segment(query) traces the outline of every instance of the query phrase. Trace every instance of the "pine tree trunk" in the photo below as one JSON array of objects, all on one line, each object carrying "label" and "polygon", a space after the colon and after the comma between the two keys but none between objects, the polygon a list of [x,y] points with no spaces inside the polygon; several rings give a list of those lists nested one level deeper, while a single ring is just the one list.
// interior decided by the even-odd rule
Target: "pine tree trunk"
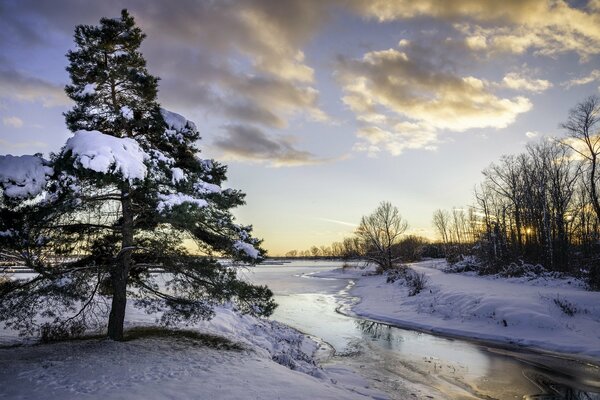
[{"label": "pine tree trunk", "polygon": [[126,294],[127,281],[122,270],[123,265],[118,265],[111,275],[113,290],[113,294],[110,314],[107,334],[110,339],[118,341],[122,341],[124,337],[123,332],[125,313],[126,305],[127,301]]},{"label": "pine tree trunk", "polygon": [[133,239],[133,213],[131,207],[131,200],[129,196],[129,185],[122,191],[121,199],[123,218],[122,229],[122,248],[116,264],[111,272],[111,278],[113,289],[113,294],[107,334],[110,339],[118,341],[123,341],[123,333],[125,313],[127,301],[127,284],[129,271],[131,267],[132,261],[131,254],[134,242]]}]

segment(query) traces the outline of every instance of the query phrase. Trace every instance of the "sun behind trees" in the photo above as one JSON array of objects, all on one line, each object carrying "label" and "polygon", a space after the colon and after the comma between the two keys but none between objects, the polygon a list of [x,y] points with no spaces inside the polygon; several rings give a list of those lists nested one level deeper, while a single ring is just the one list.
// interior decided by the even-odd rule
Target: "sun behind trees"
[{"label": "sun behind trees", "polygon": [[[47,338],[82,334],[87,329],[104,325],[108,316],[108,337],[122,341],[127,298],[134,299],[135,306],[160,314],[163,325],[211,318],[213,305],[234,299],[240,311],[269,316],[275,307],[270,290],[263,286],[254,286],[238,279],[235,269],[224,267],[214,256],[222,255],[251,264],[259,262],[264,256],[259,240],[251,237],[251,226],[236,225],[230,209],[244,204],[244,195],[240,191],[222,188],[227,168],[215,161],[200,159],[195,143],[200,137],[195,125],[180,115],[161,109],[157,101],[157,78],[147,73],[145,60],[139,50],[144,35],[125,9],[117,19],[102,18],[99,26],[79,25],[75,31],[75,50],[68,52],[70,83],[66,88],[67,95],[76,103],[73,109],[65,114],[67,125],[74,134],[60,151],[44,161],[40,156],[0,157],[0,182],[4,191],[0,208],[0,246],[7,255],[33,269],[36,276],[0,283],[0,321],[26,334],[38,333]],[[183,245],[184,239],[193,240],[202,256],[193,255]]]}]

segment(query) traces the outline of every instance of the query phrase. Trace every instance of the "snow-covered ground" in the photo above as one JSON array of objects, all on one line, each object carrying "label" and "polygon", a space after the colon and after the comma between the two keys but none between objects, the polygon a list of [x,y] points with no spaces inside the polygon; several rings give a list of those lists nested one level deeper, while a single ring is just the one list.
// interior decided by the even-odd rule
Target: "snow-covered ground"
[{"label": "snow-covered ground", "polygon": [[[167,399],[304,399],[308,398],[331,399],[347,399],[386,398],[379,393],[368,388],[366,381],[349,369],[340,368],[322,369],[314,362],[314,355],[321,345],[307,336],[282,324],[241,315],[226,307],[220,307],[212,321],[205,321],[188,328],[204,334],[216,335],[238,345],[241,349],[216,348],[192,338],[182,337],[146,337],[124,342],[96,339],[48,344],[0,348],[0,399]],[[150,325],[152,321],[151,317],[129,308],[127,327]],[[3,331],[4,342],[16,340],[10,332]]]},{"label": "snow-covered ground", "polygon": [[379,275],[366,275],[364,270],[356,269],[336,270],[315,275],[323,277],[352,278],[357,282],[349,293],[359,299],[351,305],[351,310],[358,315],[404,327],[461,337],[492,341],[573,355],[579,358],[600,361],[600,292],[585,291],[579,281],[562,279],[531,280],[520,278],[502,279],[466,274],[446,273],[442,271],[445,261],[425,261],[411,265],[416,272],[425,274],[427,278],[426,288],[417,295],[408,296],[409,289],[400,282],[386,283],[386,277]]}]

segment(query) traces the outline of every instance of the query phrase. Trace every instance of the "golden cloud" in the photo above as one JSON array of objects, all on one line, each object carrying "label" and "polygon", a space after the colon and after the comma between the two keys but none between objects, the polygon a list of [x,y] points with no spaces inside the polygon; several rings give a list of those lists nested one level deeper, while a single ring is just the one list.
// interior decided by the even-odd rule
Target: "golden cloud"
[{"label": "golden cloud", "polygon": [[[484,0],[458,0],[448,1],[426,0],[417,1],[403,0],[355,0],[348,3],[355,11],[364,16],[386,21],[419,17],[428,17],[457,23],[456,27],[466,35],[465,42],[468,47],[475,50],[510,52],[520,54],[530,49],[539,54],[551,56],[570,51],[576,51],[583,61],[600,51],[600,9],[598,0],[589,1],[586,8],[577,8],[563,0],[512,0],[506,1]],[[469,19],[483,26],[465,23],[465,19]]]},{"label": "golden cloud", "polygon": [[534,92],[539,93],[551,88],[553,84],[547,80],[530,78],[526,76],[520,74],[516,72],[513,72],[506,74],[501,83],[506,87],[515,90],[522,90]]},{"label": "golden cloud", "polygon": [[[358,137],[367,141],[354,147],[373,154],[384,149],[396,156],[406,149],[434,148],[438,140],[437,132],[441,130],[460,131],[476,128],[504,128],[513,123],[518,115],[528,111],[533,106],[526,97],[503,98],[494,93],[494,88],[502,85],[471,76],[464,76],[436,66],[429,62],[410,55],[410,45],[402,48],[368,52],[360,59],[340,59],[336,75],[345,93],[342,100],[356,115],[363,127],[358,131]],[[525,81],[537,89],[542,83]],[[518,85],[524,82],[516,81]]]}]

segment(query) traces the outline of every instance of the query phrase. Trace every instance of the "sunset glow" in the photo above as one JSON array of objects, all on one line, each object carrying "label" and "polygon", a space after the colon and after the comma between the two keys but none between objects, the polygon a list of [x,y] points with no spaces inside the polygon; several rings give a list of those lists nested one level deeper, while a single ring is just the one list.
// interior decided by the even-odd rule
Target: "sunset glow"
[{"label": "sunset glow", "polygon": [[409,223],[411,233],[433,238],[432,212],[472,204],[474,186],[482,180],[481,171],[504,154],[521,153],[526,143],[564,135],[559,126],[567,117],[570,108],[589,95],[600,93],[600,2],[531,1],[371,1],[367,0],[209,1],[152,2],[142,1],[8,1],[0,3],[0,153],[18,155],[58,151],[70,136],[62,114],[73,106],[63,89],[68,80],[65,53],[73,47],[73,28],[79,24],[96,24],[102,16],[116,16],[127,7],[147,36],[142,47],[150,73],[160,77],[159,100],[164,107],[177,110],[199,126],[203,155],[229,164],[228,186],[245,191],[247,204],[235,211],[240,223],[251,224],[271,255],[328,244],[352,233],[362,217],[384,200],[395,204]]}]

